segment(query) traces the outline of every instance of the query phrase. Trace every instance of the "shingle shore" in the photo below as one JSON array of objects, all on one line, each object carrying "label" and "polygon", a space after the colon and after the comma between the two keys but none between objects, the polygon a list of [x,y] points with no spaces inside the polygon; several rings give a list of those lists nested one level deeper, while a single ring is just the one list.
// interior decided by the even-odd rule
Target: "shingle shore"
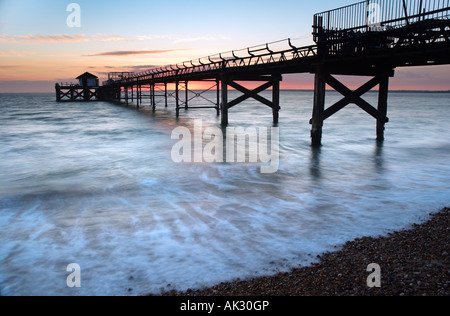
[{"label": "shingle shore", "polygon": [[[297,268],[288,273],[280,273],[274,276],[265,277],[222,283],[210,288],[182,292],[173,291],[162,294],[166,296],[355,296],[448,296],[450,292],[450,253],[449,237],[450,229],[449,208],[445,208],[440,212],[431,216],[431,220],[419,225],[415,225],[410,229],[394,233],[384,237],[365,237],[345,244],[341,250],[320,256],[320,262],[308,267]],[[381,269],[380,276],[381,288],[369,288],[367,280],[371,272],[367,272],[367,266],[372,263],[377,263]]]}]

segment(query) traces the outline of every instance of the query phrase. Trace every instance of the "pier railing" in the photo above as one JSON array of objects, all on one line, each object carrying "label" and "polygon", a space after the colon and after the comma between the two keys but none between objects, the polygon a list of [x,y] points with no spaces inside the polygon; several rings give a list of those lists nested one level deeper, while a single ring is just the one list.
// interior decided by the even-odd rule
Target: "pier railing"
[{"label": "pier railing", "polygon": [[59,85],[61,87],[74,87],[79,86],[79,83],[65,82],[61,82],[56,84]]},{"label": "pier railing", "polygon": [[252,66],[265,65],[270,63],[285,62],[304,58],[317,56],[317,46],[315,45],[300,47],[293,44],[294,40],[288,39],[282,40],[251,47],[239,50],[235,50],[221,53],[172,65],[154,68],[114,82],[117,83],[131,83],[137,81],[163,78],[166,77],[193,74],[203,72],[214,71],[227,68],[228,69],[236,67],[248,67]]},{"label": "pier railing", "polygon": [[[313,30],[315,41],[318,42],[322,40],[321,36],[339,31],[345,36],[345,32],[359,32],[363,33],[368,31],[389,30],[400,28],[419,22],[427,20],[440,20],[450,18],[450,0],[367,0],[355,4],[332,10],[327,11],[314,15]],[[325,35],[324,40],[328,39]]]}]

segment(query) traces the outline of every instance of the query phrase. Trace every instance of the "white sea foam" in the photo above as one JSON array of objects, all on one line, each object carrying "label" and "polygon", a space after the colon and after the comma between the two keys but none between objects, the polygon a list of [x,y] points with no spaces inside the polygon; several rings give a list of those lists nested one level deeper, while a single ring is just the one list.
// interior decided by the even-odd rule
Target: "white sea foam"
[{"label": "white sea foam", "polygon": [[[450,157],[450,140],[440,139],[433,145],[425,146],[433,139],[450,131],[434,130],[434,136],[429,134],[429,120],[445,120],[449,105],[446,98],[427,96],[422,102],[434,102],[433,113],[422,112],[424,124],[410,118],[416,129],[414,140],[409,140],[403,122],[405,101],[419,96],[395,94],[389,99],[392,104],[386,142],[383,147],[376,145],[372,129],[359,122],[360,112],[344,111],[340,119],[327,121],[323,149],[313,151],[309,146],[309,125],[299,123],[310,110],[310,104],[284,104],[280,124],[280,170],[274,175],[262,175],[259,164],[201,164],[175,164],[170,160],[171,129],[178,124],[191,127],[194,116],[202,118],[206,125],[219,124],[209,112],[189,112],[177,122],[162,110],[152,115],[100,102],[86,114],[85,104],[67,105],[40,104],[44,112],[27,113],[28,109],[19,107],[28,99],[11,101],[0,114],[0,241],[0,291],[2,295],[136,295],[174,289],[183,290],[235,279],[274,273],[316,260],[317,255],[349,240],[365,235],[377,235],[405,227],[450,203],[450,167],[445,163]],[[270,124],[251,107],[243,106],[229,116],[245,126]],[[66,286],[66,266],[71,263],[78,263],[82,270],[82,288],[72,290]],[[306,99],[305,92],[287,92],[286,100]],[[64,120],[49,120],[53,115]],[[28,114],[17,119],[17,113]],[[448,125],[436,122],[443,129]],[[342,122],[353,122],[347,126]]]}]

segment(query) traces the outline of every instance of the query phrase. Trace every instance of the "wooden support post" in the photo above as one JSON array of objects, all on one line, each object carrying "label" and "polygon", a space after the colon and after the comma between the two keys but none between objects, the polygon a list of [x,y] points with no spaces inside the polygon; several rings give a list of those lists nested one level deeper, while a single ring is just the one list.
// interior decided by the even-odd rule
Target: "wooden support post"
[{"label": "wooden support post", "polygon": [[125,96],[126,104],[128,107],[129,103],[129,100],[128,87],[126,87],[124,88],[125,92]]},{"label": "wooden support post", "polygon": [[217,116],[220,116],[220,80],[218,79],[216,79],[217,98],[216,108],[217,114]]},{"label": "wooden support post", "polygon": [[273,120],[274,124],[278,124],[279,119],[280,101],[280,81],[275,78],[274,78],[272,94],[273,110]]},{"label": "wooden support post", "polygon": [[117,87],[119,88],[115,88],[116,95],[115,98],[117,100],[120,102],[121,101],[121,97],[122,91],[121,87]]},{"label": "wooden support post", "polygon": [[166,109],[168,106],[168,90],[167,83],[164,83],[164,91],[165,105]]},{"label": "wooden support post", "polygon": [[155,85],[157,84],[153,83],[151,86],[152,103],[152,110],[155,111],[156,109],[156,104],[155,89]]},{"label": "wooden support post", "polygon": [[188,110],[188,99],[189,97],[188,93],[189,95],[188,85],[188,81],[185,81],[185,110]]},{"label": "wooden support post", "polygon": [[149,85],[149,99],[150,105],[153,109],[154,104],[153,93],[153,87],[152,89],[153,84],[151,82]]},{"label": "wooden support post", "polygon": [[325,100],[326,88],[326,84],[322,67],[317,67],[315,77],[314,100],[313,111],[313,115],[311,123],[312,125],[311,136],[312,142],[312,146],[315,147],[321,146],[323,122],[324,120]]},{"label": "wooden support post", "polygon": [[178,79],[175,83],[175,91],[176,107],[176,117],[179,117],[179,112],[180,108],[179,101],[179,84]]},{"label": "wooden support post", "polygon": [[136,87],[136,94],[137,108],[141,107],[140,106],[140,93],[139,95],[140,90],[140,86],[138,84]]},{"label": "wooden support post", "polygon": [[[389,78],[390,77],[386,76],[380,80],[379,91],[378,110],[382,117],[387,117],[388,98],[389,86]],[[378,118],[377,123],[377,139],[378,141],[382,141],[384,140],[384,136],[385,126],[386,120],[379,120]]]},{"label": "wooden support post", "polygon": [[61,102],[61,89],[59,84],[57,84],[55,85],[56,93],[56,100],[57,102]]},{"label": "wooden support post", "polygon": [[90,99],[90,89],[86,88],[83,91],[83,97],[84,101],[89,101]]},{"label": "wooden support post", "polygon": [[225,77],[223,77],[221,82],[222,88],[222,96],[221,113],[222,117],[221,118],[221,122],[222,126],[227,126],[228,124],[228,79]]}]

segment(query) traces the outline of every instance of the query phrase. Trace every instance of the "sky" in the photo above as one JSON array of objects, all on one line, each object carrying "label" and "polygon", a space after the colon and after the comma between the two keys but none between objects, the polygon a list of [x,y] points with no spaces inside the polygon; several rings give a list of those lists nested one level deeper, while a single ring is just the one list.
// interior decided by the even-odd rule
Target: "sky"
[{"label": "sky", "polygon": [[[229,0],[224,2],[200,0],[143,1],[89,0],[0,0],[0,92],[53,92],[55,82],[75,82],[74,78],[87,71],[99,76],[101,80],[105,80],[108,72],[119,71],[138,72],[156,66],[161,66],[198,58],[225,51],[236,50],[291,37],[296,46],[312,45],[312,17],[316,13],[354,3],[356,0],[318,0],[314,1],[288,0]],[[404,68],[397,71],[396,77],[391,82],[391,88],[402,90],[450,90],[450,66]],[[311,89],[314,83],[310,74],[285,76],[281,87],[288,89]],[[72,2],[80,6],[80,27],[70,27],[67,22],[69,15],[67,8]]]}]

